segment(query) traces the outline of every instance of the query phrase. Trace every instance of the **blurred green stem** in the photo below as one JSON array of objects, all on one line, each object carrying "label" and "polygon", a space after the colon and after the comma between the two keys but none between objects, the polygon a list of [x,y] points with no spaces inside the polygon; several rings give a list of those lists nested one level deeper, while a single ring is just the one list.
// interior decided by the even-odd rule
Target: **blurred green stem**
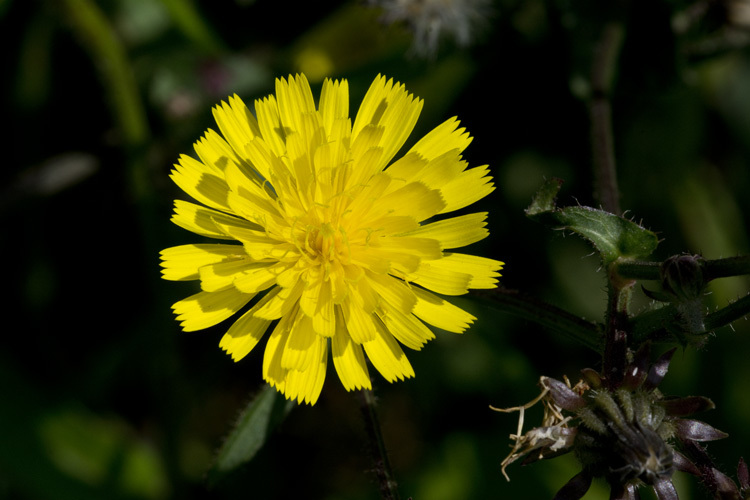
[{"label": "blurred green stem", "polygon": [[376,410],[376,399],[373,392],[367,389],[360,390],[361,408],[364,419],[369,442],[369,446],[375,473],[378,479],[382,500],[399,500],[399,495],[396,482],[389,461]]},{"label": "blurred green stem", "polygon": [[598,325],[541,300],[533,296],[514,290],[502,288],[498,288],[490,291],[473,291],[472,295],[489,298],[497,308],[548,328],[601,354],[603,345],[601,329]]},{"label": "blurred green stem", "polygon": [[605,25],[595,51],[591,75],[591,85],[592,95],[589,109],[591,124],[591,136],[595,189],[595,195],[605,211],[620,215],[619,194],[614,151],[610,96],[613,84],[617,61],[624,38],[624,28],[622,24],[613,22]]},{"label": "blurred green stem", "polygon": [[143,158],[143,152],[149,132],[145,112],[138,91],[134,76],[124,48],[107,19],[96,3],[90,0],[61,0],[61,5],[72,30],[95,64],[107,93],[114,116],[124,144],[131,156],[130,167],[132,193],[138,199],[145,198],[150,191],[150,184],[147,180]]},{"label": "blurred green stem", "polygon": [[196,8],[193,1],[189,0],[162,0],[163,5],[167,8],[174,23],[187,38],[192,42],[193,46],[210,55],[217,55],[222,53],[225,49],[223,44],[210,27],[204,20],[204,18]]}]

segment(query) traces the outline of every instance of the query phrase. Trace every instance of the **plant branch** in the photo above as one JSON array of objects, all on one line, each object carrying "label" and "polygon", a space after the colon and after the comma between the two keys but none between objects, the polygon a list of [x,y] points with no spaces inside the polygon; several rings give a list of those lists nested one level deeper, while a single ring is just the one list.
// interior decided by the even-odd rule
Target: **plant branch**
[{"label": "plant branch", "polygon": [[593,323],[551,304],[545,302],[535,297],[516,290],[501,288],[484,291],[472,291],[472,295],[489,299],[496,308],[504,312],[510,313],[548,328],[601,354],[603,345],[602,338],[602,331],[600,325]]},{"label": "plant branch", "polygon": [[626,279],[645,280],[661,280],[661,263],[659,262],[631,261],[616,262],[616,271],[619,276]]},{"label": "plant branch", "polygon": [[613,262],[608,267],[608,299],[604,338],[603,373],[611,383],[617,384],[624,373],[625,366],[627,361],[626,354],[628,343],[627,331],[630,324],[629,308],[632,288],[636,281],[621,278],[617,272],[617,265]]},{"label": "plant branch", "polygon": [[704,271],[707,280],[712,280],[718,278],[750,274],[750,256],[744,255],[742,256],[711,260],[706,260],[704,266]]},{"label": "plant branch", "polygon": [[719,310],[709,314],[705,318],[705,326],[707,331],[711,331],[717,328],[728,325],[732,322],[750,314],[750,295],[746,295],[746,296],[738,300]]},{"label": "plant branch", "polygon": [[378,479],[381,495],[383,500],[399,500],[399,496],[396,482],[389,461],[376,410],[376,400],[372,391],[367,389],[359,390],[361,409],[363,415],[369,442],[369,448],[375,472]]}]

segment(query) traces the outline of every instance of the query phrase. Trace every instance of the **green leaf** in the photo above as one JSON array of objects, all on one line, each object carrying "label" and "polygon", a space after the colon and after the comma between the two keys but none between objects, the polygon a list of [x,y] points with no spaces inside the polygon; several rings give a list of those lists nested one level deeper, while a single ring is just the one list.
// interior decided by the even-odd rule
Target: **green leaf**
[{"label": "green leaf", "polygon": [[632,221],[611,213],[589,207],[580,206],[560,208],[556,207],[555,199],[562,184],[561,179],[550,179],[540,188],[526,212],[531,219],[556,229],[570,230],[592,243],[600,254],[606,265],[620,258],[629,259],[645,258],[654,251],[659,241],[655,234]]},{"label": "green leaf", "polygon": [[537,215],[544,212],[554,211],[557,208],[555,204],[557,195],[563,183],[563,180],[558,178],[553,178],[545,181],[545,182],[535,195],[530,206],[526,210],[526,215],[532,218]]},{"label": "green leaf", "polygon": [[266,385],[262,391],[252,400],[241,414],[235,427],[222,446],[214,463],[208,474],[208,482],[213,484],[239,466],[251,460],[263,446],[275,428],[286,416],[295,405],[294,401],[287,401],[271,385]]}]

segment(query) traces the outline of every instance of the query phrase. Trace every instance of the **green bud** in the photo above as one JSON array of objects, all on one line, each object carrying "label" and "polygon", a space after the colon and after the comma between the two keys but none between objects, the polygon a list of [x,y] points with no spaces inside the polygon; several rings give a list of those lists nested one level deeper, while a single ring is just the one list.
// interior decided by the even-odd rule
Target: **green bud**
[{"label": "green bud", "polygon": [[698,255],[677,255],[669,258],[663,262],[660,270],[662,285],[663,289],[674,297],[677,302],[684,302],[693,300],[699,298],[703,295],[707,282],[703,273],[704,259]]}]

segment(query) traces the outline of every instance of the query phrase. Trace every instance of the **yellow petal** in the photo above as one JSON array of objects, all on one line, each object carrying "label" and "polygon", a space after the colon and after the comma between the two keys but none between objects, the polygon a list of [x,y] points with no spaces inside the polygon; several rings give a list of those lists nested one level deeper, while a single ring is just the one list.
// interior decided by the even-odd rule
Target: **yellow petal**
[{"label": "yellow petal", "polygon": [[282,268],[278,265],[270,265],[267,263],[254,263],[253,265],[249,265],[240,273],[233,276],[233,285],[239,290],[245,293],[255,293],[266,289],[274,284],[279,273]]},{"label": "yellow petal", "polygon": [[247,158],[256,168],[263,178],[276,184],[276,179],[288,172],[285,163],[272,150],[268,142],[258,136],[245,145],[244,153]]},{"label": "yellow petal", "polygon": [[296,399],[300,404],[304,402],[313,406],[317,401],[323,386],[327,369],[328,347],[328,338],[317,337],[312,347],[310,355],[312,359],[307,369],[303,371],[295,370],[290,370],[287,374],[284,392],[285,396],[292,400]]},{"label": "yellow petal", "polygon": [[395,182],[399,182],[403,185],[413,181],[418,178],[419,173],[428,165],[429,161],[415,152],[411,152],[398,159],[386,169],[386,173],[393,178]]},{"label": "yellow petal", "polygon": [[281,287],[290,289],[297,285],[299,281],[301,275],[304,268],[304,264],[300,265],[299,261],[293,265],[288,267],[277,276],[277,282]]},{"label": "yellow petal", "polygon": [[337,80],[325,79],[321,91],[319,109],[323,119],[323,123],[325,128],[329,133],[333,130],[336,120],[349,118],[349,92],[347,80]]},{"label": "yellow petal", "polygon": [[500,275],[499,271],[503,268],[504,263],[499,261],[478,256],[458,253],[446,253],[443,259],[430,263],[435,266],[442,267],[446,269],[459,270],[470,275],[471,277],[468,287],[472,289],[489,289],[497,287],[497,279]]},{"label": "yellow petal", "polygon": [[228,143],[223,139],[219,133],[209,127],[203,137],[194,143],[194,149],[198,156],[205,166],[212,169],[216,175],[221,175],[228,164],[236,164],[241,159]]},{"label": "yellow petal", "polygon": [[255,316],[255,312],[276,295],[278,288],[272,290],[262,298],[249,310],[238,319],[221,339],[219,346],[229,354],[234,361],[238,361],[247,355],[257,344],[262,338],[272,321]]},{"label": "yellow petal", "polygon": [[341,308],[348,333],[352,339],[357,344],[361,344],[373,340],[376,335],[373,313],[368,313],[353,300],[343,302]]},{"label": "yellow petal", "polygon": [[414,371],[405,354],[392,335],[388,332],[379,320],[376,323],[376,334],[374,339],[363,344],[366,353],[373,365],[381,374],[384,378],[390,382],[412,377],[414,376]]},{"label": "yellow petal", "polygon": [[415,231],[405,236],[384,236],[373,241],[373,248],[375,248],[413,255],[421,259],[437,259],[442,257],[441,246],[436,235],[426,231],[420,234],[414,234],[419,232]]},{"label": "yellow petal", "polygon": [[283,317],[277,324],[267,341],[263,361],[263,377],[268,383],[284,394],[285,386],[285,382],[288,370],[282,367],[281,362],[284,350],[289,334],[292,315],[288,315]]},{"label": "yellow petal", "polygon": [[373,232],[383,236],[402,235],[420,227],[415,218],[408,215],[395,216],[389,215],[385,215],[374,219],[363,220],[361,224],[368,227],[372,228]]},{"label": "yellow petal", "polygon": [[371,214],[376,215],[383,215],[388,214],[392,216],[403,216],[408,215],[413,217],[419,222],[433,216],[438,213],[444,208],[445,204],[439,191],[428,188],[427,186],[420,182],[412,182],[385,195],[377,199],[371,209]]},{"label": "yellow petal", "polygon": [[471,142],[471,138],[464,128],[458,128],[460,123],[455,117],[447,120],[426,135],[421,139],[410,149],[409,153],[416,153],[426,160],[431,160],[451,150],[456,149],[461,153]]},{"label": "yellow petal", "polygon": [[355,141],[360,132],[368,125],[382,127],[383,133],[380,143],[384,150],[381,162],[381,169],[389,161],[402,146],[411,132],[421,111],[423,102],[407,92],[403,84],[395,84],[392,79],[386,81],[384,77],[378,76],[368,90],[359,109],[353,126],[352,135]]},{"label": "yellow petal", "polygon": [[271,238],[264,232],[254,229],[228,225],[217,223],[216,226],[228,236],[241,242],[244,246],[246,252],[253,260],[260,261],[267,259],[276,260],[280,260],[286,256],[291,252],[296,252],[296,247],[290,243]]},{"label": "yellow petal", "polygon": [[486,228],[486,222],[487,212],[482,212],[455,217],[424,225],[418,229],[407,233],[411,237],[430,238],[439,242],[442,249],[448,249],[466,246],[481,240],[488,236],[489,232]]},{"label": "yellow petal", "polygon": [[296,317],[292,320],[291,329],[281,360],[281,366],[286,369],[303,371],[307,369],[313,359],[314,350],[318,336],[314,331],[312,327],[312,321],[310,317],[298,310]]},{"label": "yellow petal", "polygon": [[417,302],[414,309],[413,314],[422,320],[434,326],[453,333],[462,333],[477,319],[472,315],[439,297],[425,290],[415,287],[414,286],[413,290],[417,298]]},{"label": "yellow petal", "polygon": [[300,281],[295,286],[288,288],[282,288],[278,294],[256,312],[256,316],[263,318],[272,320],[286,317],[298,303],[298,301],[304,287],[304,283]]},{"label": "yellow petal", "polygon": [[440,294],[456,296],[457,295],[462,295],[468,292],[471,276],[464,272],[458,271],[452,266],[440,266],[441,259],[437,260],[423,262],[417,271],[407,275],[406,279]]},{"label": "yellow petal", "polygon": [[382,237],[373,239],[370,247],[356,247],[352,249],[350,254],[352,262],[360,265],[378,274],[389,272],[395,269],[402,273],[410,273],[416,271],[422,259],[438,259],[443,255],[438,241],[434,239],[409,237]]},{"label": "yellow petal", "polygon": [[197,201],[210,207],[225,211],[231,211],[227,203],[228,186],[222,175],[214,173],[213,169],[209,169],[202,163],[185,155],[181,155],[170,176],[173,181],[186,193]]},{"label": "yellow petal", "polygon": [[495,188],[487,166],[483,166],[467,170],[461,174],[449,183],[441,187],[440,191],[446,204],[441,213],[445,213],[463,208],[483,198],[492,192]]},{"label": "yellow petal", "polygon": [[421,350],[424,344],[435,337],[431,330],[412,314],[404,314],[396,309],[384,305],[382,313],[377,314],[387,329],[399,342],[408,347],[415,350]]},{"label": "yellow petal", "polygon": [[[374,204],[380,199],[391,181],[390,177],[384,174],[377,174],[377,175],[367,178],[365,183],[361,184],[358,183],[351,194],[354,197],[348,207],[349,215],[349,220],[354,221],[362,220],[365,214],[369,212]],[[372,218],[378,218],[389,213],[388,208],[385,208],[378,213],[370,217]],[[355,182],[355,174],[349,181]],[[358,224],[355,229],[362,228]],[[362,168],[368,168],[365,164]],[[380,152],[373,150],[378,154]],[[359,171],[359,164],[357,169]]]},{"label": "yellow petal", "polygon": [[464,172],[468,165],[467,161],[463,161],[457,149],[453,149],[431,160],[418,175],[418,179],[429,187],[439,189],[453,180],[463,172]]},{"label": "yellow petal", "polygon": [[255,184],[246,177],[234,166],[228,166],[226,173],[226,179],[231,188],[227,197],[227,202],[234,213],[265,227],[272,224],[281,225],[286,224],[279,210],[276,201],[267,193],[265,188]]},{"label": "yellow petal", "polygon": [[[357,165],[356,171],[359,176],[359,181],[365,180],[380,171],[381,159],[383,150],[380,146],[384,130],[383,128],[375,125],[368,125],[359,131],[356,137],[352,137],[351,142],[351,151],[352,159]],[[359,167],[366,155],[373,154],[374,150],[378,153],[365,169]]]},{"label": "yellow petal", "polygon": [[206,265],[218,263],[227,260],[234,260],[246,257],[244,250],[240,245],[216,244],[188,244],[165,249],[160,252],[163,278],[169,280],[195,280],[199,278],[198,269]]},{"label": "yellow petal", "polygon": [[244,294],[231,287],[226,289],[214,292],[200,292],[175,303],[172,307],[184,331],[189,332],[203,329],[217,324],[233,315],[249,302],[255,294]]},{"label": "yellow petal", "polygon": [[334,311],[334,303],[332,298],[331,285],[329,281],[324,281],[321,286],[317,306],[315,309],[315,313],[312,317],[313,330],[318,334],[325,337],[332,337],[336,330],[336,319]]},{"label": "yellow petal", "polygon": [[405,314],[410,313],[416,303],[416,298],[413,292],[404,282],[389,275],[379,275],[369,272],[366,273],[368,283],[376,293],[393,307]]},{"label": "yellow petal", "polygon": [[234,150],[237,155],[241,156],[244,152],[245,144],[261,133],[256,120],[242,100],[236,94],[228,99],[228,103],[223,101],[218,105],[213,108],[213,114],[222,134]]},{"label": "yellow petal", "polygon": [[345,279],[345,272],[342,264],[338,261],[332,261],[331,266],[330,280],[331,288],[331,299],[334,304],[340,304],[349,297],[349,286]]},{"label": "yellow petal", "polygon": [[175,200],[174,205],[174,212],[171,221],[175,224],[183,228],[200,235],[220,239],[236,239],[225,231],[228,228],[239,228],[247,230],[262,230],[261,227],[248,221],[188,202],[181,200]]},{"label": "yellow petal", "polygon": [[[269,265],[266,263],[254,263],[245,257],[240,259],[229,260],[204,266],[200,268],[199,273],[201,284],[201,290],[208,292],[214,292],[232,285],[233,281],[245,271],[257,267],[264,267]],[[253,293],[258,290],[245,290],[237,288],[242,292],[247,293]]]},{"label": "yellow petal", "polygon": [[377,274],[384,274],[393,271],[397,269],[402,272],[413,272],[418,268],[420,261],[419,257],[415,255],[411,255],[389,249],[383,249],[371,247],[355,247],[351,249],[350,256],[351,263]]},{"label": "yellow petal", "polygon": [[308,283],[305,287],[300,298],[300,307],[305,314],[310,317],[315,315],[319,297],[321,292],[322,283],[322,279],[315,279]]},{"label": "yellow petal", "polygon": [[[350,281],[350,286],[351,296],[354,304],[368,314],[373,312],[379,304],[380,298],[370,285],[370,281],[364,277],[365,275],[363,271],[360,278],[355,281]],[[347,266],[351,268],[356,266]]]},{"label": "yellow petal", "polygon": [[276,79],[276,95],[281,123],[286,127],[299,134],[304,134],[305,128],[303,121],[305,116],[309,116],[316,113],[315,105],[312,93],[308,82],[306,78],[302,73],[293,77],[291,75],[288,79],[280,78]]},{"label": "yellow petal", "polygon": [[371,383],[362,347],[352,340],[346,328],[341,309],[337,307],[336,332],[332,339],[332,355],[335,368],[344,387],[348,391],[364,388],[371,389]]},{"label": "yellow petal", "polygon": [[277,102],[274,94],[267,97],[255,101],[255,108],[259,125],[264,142],[267,144],[277,157],[281,157],[285,155],[286,151],[286,141],[287,129],[282,125]]}]

